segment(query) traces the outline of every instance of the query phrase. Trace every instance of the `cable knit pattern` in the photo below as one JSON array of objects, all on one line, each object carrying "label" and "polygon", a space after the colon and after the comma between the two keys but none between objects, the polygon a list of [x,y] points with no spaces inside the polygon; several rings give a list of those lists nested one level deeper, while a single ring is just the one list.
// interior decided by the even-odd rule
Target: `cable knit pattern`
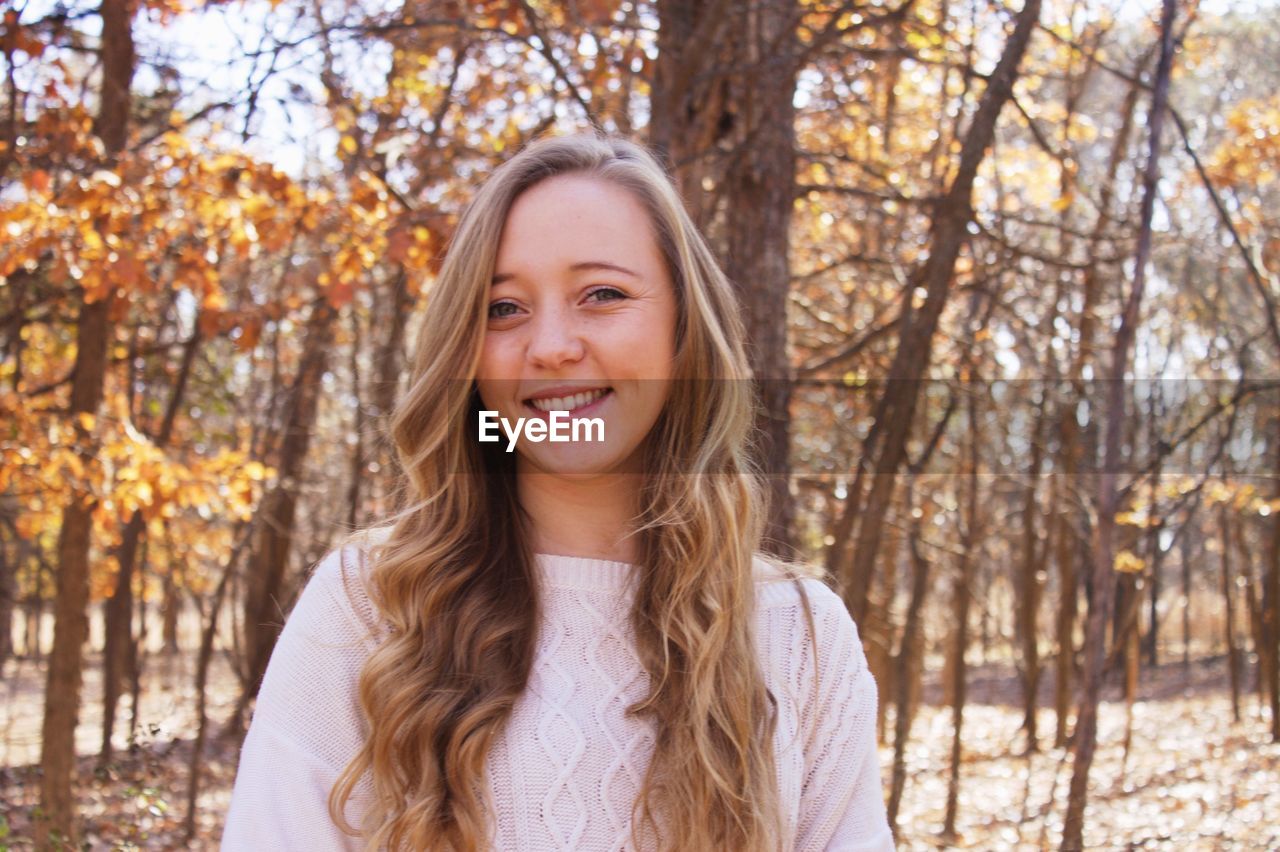
[{"label": "cable knit pattern", "polygon": [[[625,717],[626,707],[646,695],[650,680],[634,652],[628,615],[637,566],[618,562],[539,554],[536,560],[544,608],[532,677],[487,758],[485,792],[494,850],[630,850],[631,812],[655,743],[651,723]],[[327,816],[327,796],[335,778],[359,748],[366,731],[357,702],[357,680],[363,662],[385,634],[362,581],[363,554],[354,544],[321,559],[286,623],[268,667],[242,753],[222,842],[222,850],[359,850],[360,842],[341,833]],[[876,690],[854,625],[838,596],[818,580],[803,580],[814,614],[820,670],[816,680],[807,624],[795,586],[761,561],[758,565],[756,643],[767,684],[778,701],[779,721],[774,742],[782,807],[784,850],[864,852],[894,848],[885,813],[875,741]],[[348,820],[358,825],[371,789],[367,777],[348,804]]]}]

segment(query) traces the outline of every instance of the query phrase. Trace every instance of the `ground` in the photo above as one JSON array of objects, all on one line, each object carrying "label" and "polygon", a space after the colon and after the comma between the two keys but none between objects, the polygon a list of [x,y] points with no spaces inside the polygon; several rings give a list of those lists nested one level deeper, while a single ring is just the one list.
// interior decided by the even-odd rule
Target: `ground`
[{"label": "ground", "polygon": [[[1123,753],[1126,707],[1109,688],[1100,715],[1100,743],[1093,770],[1085,841],[1089,849],[1280,849],[1280,744],[1270,742],[1269,721],[1252,691],[1243,696],[1241,722],[1233,721],[1223,658],[1209,658],[1185,666],[1174,660],[1144,674],[1128,758]],[[972,848],[1057,848],[1070,778],[1069,754],[1058,748],[1024,756],[1017,680],[1008,668],[994,665],[972,668],[966,712],[957,837],[947,844],[940,839],[946,796],[952,718],[935,687],[927,688],[907,754],[908,778],[900,818],[899,849]],[[235,768],[235,743],[216,739],[208,747],[195,838],[189,845],[182,840],[194,710],[191,658],[154,658],[149,664],[155,686],[144,694],[134,743],[121,740],[117,757],[100,769],[95,756],[101,722],[96,706],[100,690],[95,658],[86,674],[85,694],[88,700],[76,741],[83,756],[80,801],[90,850],[216,849]],[[5,665],[0,708],[0,835],[0,850],[32,848],[26,837],[38,791],[39,729],[44,678],[32,661],[11,661]],[[235,702],[237,683],[222,661],[214,671],[208,707],[217,733]],[[1051,735],[1054,724],[1052,710],[1041,709],[1040,730]],[[892,752],[881,749],[884,780],[888,783]]]}]

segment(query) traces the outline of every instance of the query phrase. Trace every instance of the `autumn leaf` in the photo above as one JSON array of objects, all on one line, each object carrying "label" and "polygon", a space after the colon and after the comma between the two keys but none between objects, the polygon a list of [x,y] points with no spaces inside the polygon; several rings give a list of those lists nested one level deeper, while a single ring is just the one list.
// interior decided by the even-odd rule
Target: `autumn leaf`
[{"label": "autumn leaf", "polygon": [[350,281],[344,280],[340,280],[329,287],[326,292],[326,297],[331,305],[335,309],[340,309],[352,300],[354,293],[354,286]]}]

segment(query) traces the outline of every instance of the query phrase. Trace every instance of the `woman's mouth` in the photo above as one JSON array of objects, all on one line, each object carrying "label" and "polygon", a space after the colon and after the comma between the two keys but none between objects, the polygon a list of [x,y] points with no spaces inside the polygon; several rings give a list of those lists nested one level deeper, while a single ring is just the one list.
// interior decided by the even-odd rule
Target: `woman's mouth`
[{"label": "woman's mouth", "polygon": [[540,414],[546,414],[555,411],[565,411],[576,416],[595,408],[614,391],[609,386],[553,396],[532,397],[525,400],[524,406]]}]

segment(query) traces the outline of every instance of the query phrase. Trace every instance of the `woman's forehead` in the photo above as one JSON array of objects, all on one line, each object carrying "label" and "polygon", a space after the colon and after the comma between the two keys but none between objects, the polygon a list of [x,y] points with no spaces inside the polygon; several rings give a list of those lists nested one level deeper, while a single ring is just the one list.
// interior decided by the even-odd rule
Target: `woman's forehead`
[{"label": "woman's forehead", "polygon": [[495,283],[520,274],[523,266],[549,267],[572,272],[604,268],[609,265],[640,276],[652,274],[661,257],[648,212],[629,190],[602,179],[578,175],[563,175],[545,180],[527,190],[515,200],[505,222],[497,254]]}]

